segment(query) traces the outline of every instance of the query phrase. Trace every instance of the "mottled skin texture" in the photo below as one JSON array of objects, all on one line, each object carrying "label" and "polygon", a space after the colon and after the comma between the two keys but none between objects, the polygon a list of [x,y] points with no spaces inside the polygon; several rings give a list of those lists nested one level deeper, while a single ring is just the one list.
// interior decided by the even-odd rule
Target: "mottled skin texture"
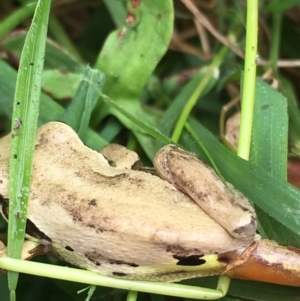
[{"label": "mottled skin texture", "polygon": [[[253,241],[254,233],[241,238],[235,238],[200,208],[193,200],[170,184],[160,178],[144,172],[111,167],[102,155],[84,146],[74,131],[64,123],[51,122],[38,129],[36,142],[28,214],[28,219],[52,242],[52,251],[70,263],[103,274],[134,279],[176,281],[189,278],[223,273],[227,263],[219,262],[217,254],[243,248]],[[9,137],[0,140],[0,193],[4,199],[8,198],[8,177]]]}]

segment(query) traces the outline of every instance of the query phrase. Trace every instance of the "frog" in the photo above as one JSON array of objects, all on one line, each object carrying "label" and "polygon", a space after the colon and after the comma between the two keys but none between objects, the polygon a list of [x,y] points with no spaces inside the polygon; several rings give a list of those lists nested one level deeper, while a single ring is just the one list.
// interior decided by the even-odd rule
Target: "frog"
[{"label": "frog", "polygon": [[[256,241],[256,233],[257,221],[254,209],[246,198],[230,184],[220,179],[212,168],[200,160],[193,154],[182,149],[175,145],[166,145],[157,152],[153,161],[155,172],[149,173],[133,162],[139,161],[138,155],[123,149],[117,160],[115,153],[119,153],[120,147],[108,147],[99,152],[86,147],[73,129],[62,122],[49,122],[39,128],[37,132],[28,207],[27,226],[28,237],[39,240],[40,244],[46,245],[49,253],[81,268],[105,275],[126,279],[173,282],[191,278],[215,275],[225,273],[231,258],[224,255],[236,250],[243,250]],[[0,139],[0,196],[4,216],[8,216],[8,182],[10,135]]]}]

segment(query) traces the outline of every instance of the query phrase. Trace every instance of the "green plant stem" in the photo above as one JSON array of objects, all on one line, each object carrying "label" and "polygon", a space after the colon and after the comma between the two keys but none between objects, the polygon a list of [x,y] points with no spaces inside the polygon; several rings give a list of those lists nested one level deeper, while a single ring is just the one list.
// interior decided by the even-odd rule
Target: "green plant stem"
[{"label": "green plant stem", "polygon": [[218,290],[174,283],[139,281],[133,281],[115,278],[94,273],[89,271],[66,267],[64,267],[29,261],[27,261],[5,257],[0,257],[0,268],[13,271],[57,279],[65,280],[93,285],[97,285],[109,287],[117,287],[121,289],[143,292],[196,299],[215,300],[224,296],[227,292],[222,283],[218,285]]},{"label": "green plant stem", "polygon": [[206,74],[199,83],[199,84],[187,102],[184,108],[182,113],[179,118],[176,124],[171,140],[177,143],[181,134],[188,117],[193,108],[197,102],[198,98],[200,97],[209,81],[212,76],[218,76],[218,72],[219,72],[218,68],[224,59],[224,58],[228,51],[228,47],[223,47],[216,57],[214,59],[211,64],[207,69],[207,73]]},{"label": "green plant stem", "polygon": [[237,154],[244,159],[248,160],[249,159],[253,118],[255,89],[256,71],[257,45],[258,19],[258,5],[257,0],[248,0],[247,3],[246,42],[245,56],[244,75],[242,95],[241,125],[240,126],[240,135]]},{"label": "green plant stem", "polygon": [[136,301],[138,296],[138,292],[136,291],[128,291],[127,297],[126,301]]}]

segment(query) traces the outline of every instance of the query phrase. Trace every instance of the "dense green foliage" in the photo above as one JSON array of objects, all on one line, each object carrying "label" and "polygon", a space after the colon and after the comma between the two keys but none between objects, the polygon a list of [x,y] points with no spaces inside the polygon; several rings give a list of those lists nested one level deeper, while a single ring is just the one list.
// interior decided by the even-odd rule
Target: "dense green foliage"
[{"label": "dense green foliage", "polygon": [[[133,0],[75,1],[65,4],[61,0],[53,1],[49,21],[48,38],[43,52],[48,13],[45,1],[32,21],[34,25],[28,31],[35,7],[31,2],[28,6],[24,1],[15,7],[8,0],[1,10],[0,35],[0,120],[1,134],[19,130],[15,123],[20,117],[22,121],[21,132],[25,142],[18,142],[14,147],[20,151],[32,147],[34,128],[54,119],[64,121],[74,128],[86,145],[97,150],[109,142],[117,142],[137,151],[146,165],[150,163],[157,149],[163,144],[171,142],[177,143],[211,163],[216,165],[221,175],[246,195],[254,205],[258,213],[260,235],[300,248],[300,191],[286,182],[288,139],[294,156],[298,156],[297,148],[300,135],[300,116],[296,104],[296,97],[299,87],[293,87],[292,83],[299,80],[298,70],[292,65],[285,73],[279,70],[281,53],[290,59],[297,59],[300,53],[299,44],[295,43],[300,37],[299,22],[292,17],[299,12],[298,1],[259,1],[259,16],[260,20],[258,52],[266,60],[258,59],[257,76],[279,81],[279,92],[259,78],[254,83],[244,82],[255,90],[255,99],[250,158],[248,162],[239,158],[235,153],[220,142],[219,123],[222,107],[238,96],[243,82],[244,60],[237,54],[244,53],[246,22],[246,8],[239,1],[223,0],[209,6],[207,1],[198,1],[197,7],[215,28],[214,34],[201,25],[206,23],[190,8],[191,1],[167,0]],[[81,284],[20,274],[16,300],[85,300],[86,293],[76,294],[85,286]],[[228,295],[221,300],[235,298],[257,300],[293,300],[300,294],[298,289],[268,284],[232,280]],[[91,300],[126,300],[126,291],[100,287],[95,292]],[[0,301],[9,300],[7,277],[4,273],[0,278]],[[196,286],[216,287],[216,278],[188,281]],[[137,300],[169,300],[164,296],[140,294]],[[18,111],[16,103],[19,99],[27,104],[23,112]],[[1,233],[6,231],[6,223],[0,219]],[[54,260],[43,256],[40,261],[49,262]],[[28,164],[28,153],[24,152],[24,162]],[[236,107],[226,115],[231,116]],[[17,182],[23,176],[16,175]],[[20,167],[12,167],[18,172]]]}]

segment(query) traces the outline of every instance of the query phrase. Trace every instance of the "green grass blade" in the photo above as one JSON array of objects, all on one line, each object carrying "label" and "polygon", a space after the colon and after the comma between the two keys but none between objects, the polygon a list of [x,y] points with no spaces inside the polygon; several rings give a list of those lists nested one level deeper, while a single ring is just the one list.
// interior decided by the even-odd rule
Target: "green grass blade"
[{"label": "green grass blade", "polygon": [[[253,132],[251,150],[251,162],[258,166],[262,167],[268,172],[279,179],[286,181],[287,173],[287,160],[288,138],[288,125],[287,102],[286,98],[260,79],[257,78],[255,107],[254,110],[255,122],[253,126]],[[298,238],[287,228],[256,206],[256,210],[260,222],[259,231],[261,235],[277,241],[278,243],[287,244],[292,237],[295,241]]]},{"label": "green grass blade", "polygon": [[263,81],[257,78],[256,91],[256,98],[254,112],[255,118],[255,122],[253,126],[253,133],[251,149],[251,161],[257,165],[265,168],[271,174],[283,180],[286,180],[287,166],[288,129],[287,101],[285,97]]},{"label": "green grass blade", "polygon": [[[8,233],[8,257],[20,258],[25,231],[28,198],[30,190],[30,181],[36,131],[39,109],[41,78],[44,60],[48,18],[50,7],[50,1],[44,1],[40,0],[37,5],[33,19],[24,46],[21,58],[17,80],[12,119],[12,128],[11,132],[12,136],[10,162],[10,180],[9,195],[10,203]],[[12,293],[17,285],[18,274],[9,272],[8,278],[9,282],[9,287]]]},{"label": "green grass blade", "polygon": [[87,131],[89,125],[91,114],[97,102],[103,87],[105,80],[105,75],[101,71],[92,69],[87,65],[83,78],[73,99],[69,106],[60,119],[61,120],[69,125],[77,132],[79,136],[83,141]]},{"label": "green grass blade", "polygon": [[143,130],[156,139],[166,144],[174,143],[174,142],[162,133],[155,127],[146,123],[142,120],[129,112],[131,111],[120,106],[114,101],[103,95],[103,99],[105,99],[106,103],[107,103],[119,112],[124,116],[126,117],[135,124],[139,126],[141,132],[141,130]]}]

